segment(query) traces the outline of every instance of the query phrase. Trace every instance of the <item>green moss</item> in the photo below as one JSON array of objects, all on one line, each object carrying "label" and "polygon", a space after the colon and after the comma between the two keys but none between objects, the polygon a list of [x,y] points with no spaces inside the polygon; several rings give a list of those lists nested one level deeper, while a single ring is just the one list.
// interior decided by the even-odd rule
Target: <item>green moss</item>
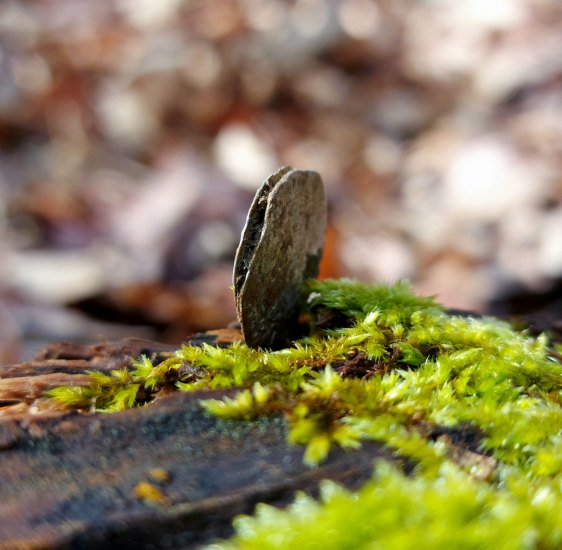
[{"label": "green moss", "polygon": [[254,517],[243,516],[235,519],[236,537],[227,543],[213,545],[212,548],[232,549],[237,548],[262,550],[294,548],[335,550],[364,548],[401,549],[464,549],[503,548],[508,549],[559,548],[562,541],[562,502],[558,491],[546,483],[536,484],[524,479],[499,488],[475,479],[453,467],[443,468],[439,475],[434,477],[420,476],[407,477],[382,462],[377,468],[373,479],[356,492],[349,492],[329,481],[322,482],[320,502],[300,493],[293,504],[283,511],[263,504],[258,505]]},{"label": "green moss", "polygon": [[[92,388],[59,388],[50,394],[67,405],[114,410],[150,400],[152,394],[164,385],[175,384],[182,392],[202,388],[241,387],[234,399],[202,401],[207,411],[224,419],[241,420],[283,412],[289,425],[289,441],[305,446],[304,461],[312,466],[322,461],[334,445],[352,449],[367,440],[380,441],[417,465],[412,477],[405,476],[387,466],[380,466],[373,480],[353,495],[328,483],[321,504],[301,495],[286,512],[261,506],[256,517],[237,520],[237,536],[228,544],[248,548],[327,547],[326,539],[336,548],[355,548],[375,543],[390,548],[428,547],[480,548],[484,546],[518,548],[556,548],[562,544],[562,371],[559,348],[550,349],[546,337],[533,338],[496,319],[451,316],[430,298],[415,297],[407,284],[366,286],[352,281],[312,281],[306,295],[312,335],[281,351],[252,350],[240,343],[227,348],[185,346],[161,364],[154,366],[145,357],[136,362],[134,371],[92,376]],[[452,444],[448,438],[430,436],[448,431],[477,434],[473,447]]]}]

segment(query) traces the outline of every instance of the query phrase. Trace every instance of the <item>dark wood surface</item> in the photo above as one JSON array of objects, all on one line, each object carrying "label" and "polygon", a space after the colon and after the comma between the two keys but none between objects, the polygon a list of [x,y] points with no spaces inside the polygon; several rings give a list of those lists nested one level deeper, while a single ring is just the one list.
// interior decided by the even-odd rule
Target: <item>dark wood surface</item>
[{"label": "dark wood surface", "polygon": [[[151,405],[112,414],[66,412],[46,404],[40,393],[54,383],[82,382],[85,369],[109,370],[129,365],[129,357],[145,353],[157,359],[173,351],[170,346],[132,339],[95,345],[55,344],[30,363],[0,368],[0,396],[5,404],[0,413],[0,548],[189,548],[232,534],[231,521],[237,513],[251,513],[258,501],[281,505],[291,501],[297,489],[315,493],[320,479],[333,479],[355,488],[370,477],[374,459],[378,457],[394,460],[390,452],[375,443],[365,444],[361,450],[352,452],[335,449],[324,464],[313,470],[302,463],[303,448],[286,444],[286,426],[282,417],[266,418],[251,422],[222,421],[205,413],[199,405],[200,398],[220,397],[236,390],[173,393],[159,397]],[[138,492],[139,484],[147,484],[157,491],[158,498],[145,500]],[[195,341],[221,342],[215,334],[198,337]]]}]

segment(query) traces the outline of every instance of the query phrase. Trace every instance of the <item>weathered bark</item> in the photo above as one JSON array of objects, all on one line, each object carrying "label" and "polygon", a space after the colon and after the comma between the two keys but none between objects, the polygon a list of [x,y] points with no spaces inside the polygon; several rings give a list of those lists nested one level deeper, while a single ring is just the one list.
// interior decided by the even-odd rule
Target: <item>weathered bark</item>
[{"label": "weathered bark", "polygon": [[[143,353],[158,359],[173,350],[170,346],[132,339],[120,342],[94,345],[61,344],[53,345],[32,362],[0,369],[0,396],[7,404],[0,412],[0,548],[115,548],[188,548],[231,534],[231,521],[237,513],[250,513],[258,501],[281,505],[290,502],[297,489],[315,493],[320,479],[333,479],[354,488],[370,477],[376,456],[395,461],[390,452],[375,443],[365,444],[361,450],[352,452],[335,449],[324,464],[314,470],[302,464],[302,448],[286,444],[286,423],[279,417],[247,422],[226,422],[207,415],[198,404],[201,398],[218,397],[235,392],[231,390],[174,393],[159,397],[148,406],[111,414],[81,414],[47,406],[39,394],[52,383],[83,383],[84,371],[93,369],[106,370],[128,366],[129,357]],[[197,338],[221,344],[220,333]],[[142,487],[155,491],[151,498],[143,496]]]}]

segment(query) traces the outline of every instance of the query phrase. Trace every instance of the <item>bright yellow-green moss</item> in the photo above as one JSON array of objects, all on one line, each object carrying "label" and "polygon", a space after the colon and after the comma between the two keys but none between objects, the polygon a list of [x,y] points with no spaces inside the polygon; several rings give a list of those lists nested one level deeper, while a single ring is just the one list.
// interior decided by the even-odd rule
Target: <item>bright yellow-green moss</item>
[{"label": "bright yellow-green moss", "polygon": [[[171,358],[154,367],[145,357],[136,362],[134,371],[92,375],[92,388],[59,388],[50,394],[65,404],[112,411],[149,400],[152,393],[164,385],[174,384],[180,389],[241,387],[235,398],[203,401],[202,405],[212,414],[234,421],[283,412],[290,426],[289,441],[305,446],[304,461],[312,466],[322,461],[334,445],[354,449],[366,440],[380,441],[418,466],[409,478],[387,465],[379,465],[373,480],[355,494],[326,483],[320,503],[301,495],[285,512],[261,505],[255,518],[246,517],[236,520],[237,536],[223,547],[260,548],[557,548],[562,546],[562,368],[544,335],[535,339],[497,319],[451,316],[429,298],[415,297],[407,284],[368,286],[349,281],[312,281],[306,295],[313,335],[279,351],[252,350],[240,343],[227,348],[184,346]],[[476,448],[454,446],[447,438],[428,435],[453,429],[477,434]]]},{"label": "bright yellow-green moss", "polygon": [[380,463],[372,480],[356,492],[350,492],[329,481],[322,482],[320,502],[300,493],[293,504],[283,511],[263,504],[258,505],[254,517],[242,516],[235,519],[236,536],[229,542],[214,544],[209,548],[256,550],[314,549],[333,550],[370,548],[390,550],[431,549],[500,549],[560,548],[562,541],[562,504],[559,487],[552,483],[511,477],[508,482],[496,486],[476,479],[447,463],[436,476],[418,475],[408,477],[384,463]]}]

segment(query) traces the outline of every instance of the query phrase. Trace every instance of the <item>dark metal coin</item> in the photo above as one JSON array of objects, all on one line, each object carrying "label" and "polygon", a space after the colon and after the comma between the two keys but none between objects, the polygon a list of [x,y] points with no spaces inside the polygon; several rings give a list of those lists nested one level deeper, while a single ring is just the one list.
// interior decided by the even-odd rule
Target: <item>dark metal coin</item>
[{"label": "dark metal coin", "polygon": [[317,172],[294,170],[289,167],[284,167],[268,178],[257,192],[248,214],[247,220],[236,255],[233,278],[237,312],[246,342],[249,346],[276,349],[287,345],[296,328],[302,289],[305,280],[317,276],[325,238],[327,214],[326,201],[322,179]]}]

